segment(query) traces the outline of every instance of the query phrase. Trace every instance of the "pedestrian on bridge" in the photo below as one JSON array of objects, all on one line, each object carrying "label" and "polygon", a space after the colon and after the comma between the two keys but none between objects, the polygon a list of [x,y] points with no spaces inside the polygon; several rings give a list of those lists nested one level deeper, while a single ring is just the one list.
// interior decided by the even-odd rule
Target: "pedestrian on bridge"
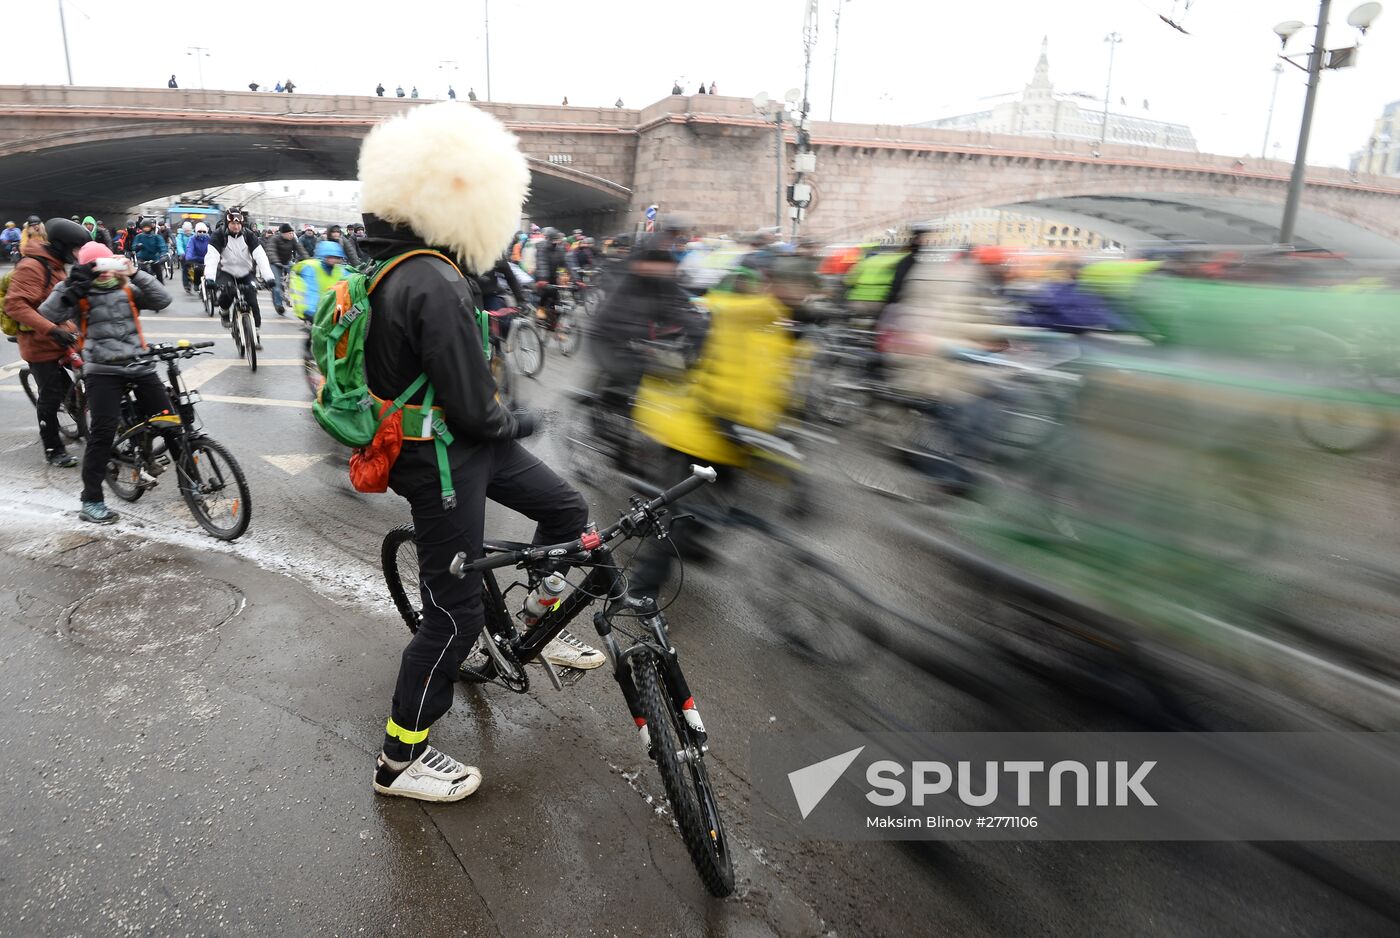
[{"label": "pedestrian on bridge", "polygon": [[172,74],[168,82],[168,88],[173,89],[177,89],[178,85],[176,80],[176,76]]},{"label": "pedestrian on bridge", "polygon": [[703,95],[707,93],[705,83],[701,82],[697,90],[697,94]]},{"label": "pedestrian on bridge", "polygon": [[401,98],[405,98],[405,92],[401,85],[396,87],[396,97]]},{"label": "pedestrian on bridge", "polygon": [[257,92],[261,86],[255,82],[250,82],[248,86],[249,90],[253,92]]},{"label": "pedestrian on bridge", "polygon": [[415,85],[412,88],[410,97],[413,99],[419,98],[419,92]]},{"label": "pedestrian on bridge", "polygon": [[563,98],[561,106],[565,107],[569,106],[569,102],[566,94]]},{"label": "pedestrian on bridge", "polygon": [[473,88],[469,88],[468,99],[473,102],[478,100]]},{"label": "pedestrian on bridge", "polygon": [[673,83],[673,87],[671,91],[671,95],[683,95],[683,90],[678,80]]},{"label": "pedestrian on bridge", "polygon": [[283,84],[279,81],[276,85],[274,89],[274,93],[279,93],[283,92],[284,88],[283,89]]},{"label": "pedestrian on bridge", "polygon": [[383,97],[385,93],[385,88],[382,83],[378,83],[375,90],[376,96]]},{"label": "pedestrian on bridge", "polygon": [[710,84],[708,93],[711,95],[717,94],[715,81],[714,83],[713,80]]},{"label": "pedestrian on bridge", "polygon": [[291,94],[295,90],[295,86],[290,78],[283,83],[283,90],[287,93]]},{"label": "pedestrian on bridge", "polygon": [[614,106],[619,109],[623,108],[624,104],[623,100],[619,97],[616,101]]},{"label": "pedestrian on bridge", "polygon": [[456,99],[456,93],[452,86],[449,84],[448,93],[448,97],[451,101]]}]

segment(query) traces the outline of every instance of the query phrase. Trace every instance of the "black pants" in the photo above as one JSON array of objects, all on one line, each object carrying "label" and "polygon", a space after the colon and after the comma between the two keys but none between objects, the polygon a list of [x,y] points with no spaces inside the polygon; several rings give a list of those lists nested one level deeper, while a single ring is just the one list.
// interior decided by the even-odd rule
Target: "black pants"
[{"label": "black pants", "polygon": [[255,327],[261,328],[260,310],[258,306],[256,286],[252,272],[241,278],[236,278],[221,270],[217,273],[216,284],[216,304],[225,316],[235,299],[235,290],[241,290],[253,314]]},{"label": "black pants", "polygon": [[41,441],[46,454],[64,451],[65,446],[58,429],[57,414],[73,383],[66,368],[61,362],[28,362],[29,371],[37,386],[37,411]]},{"label": "black pants", "polygon": [[[410,502],[419,564],[423,617],[420,627],[402,654],[391,713],[394,723],[413,734],[424,732],[451,707],[455,674],[484,626],[481,574],[458,579],[447,570],[456,553],[463,550],[470,558],[483,556],[485,502],[488,498],[537,522],[534,544],[558,543],[578,537],[587,523],[588,507],[582,496],[515,440],[468,445],[456,444],[450,452],[457,507],[444,509],[433,444],[407,441],[390,477],[391,488]],[[422,752],[424,743],[409,743],[386,734],[384,753],[396,761],[412,759]]]},{"label": "black pants", "polygon": [[102,487],[120,419],[122,403],[127,387],[133,388],[140,413],[146,417],[168,412],[172,409],[166,386],[156,373],[134,376],[99,374],[85,374],[84,378],[89,417],[89,434],[82,462],[82,502],[103,502]]}]

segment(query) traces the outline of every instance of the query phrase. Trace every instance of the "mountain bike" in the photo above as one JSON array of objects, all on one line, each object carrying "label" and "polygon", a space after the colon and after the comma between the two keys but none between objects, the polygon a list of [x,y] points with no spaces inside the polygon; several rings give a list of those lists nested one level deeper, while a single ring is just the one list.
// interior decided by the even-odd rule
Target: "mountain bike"
[{"label": "mountain bike", "polygon": [[[453,576],[482,575],[485,625],[474,649],[461,666],[458,677],[466,684],[493,683],[519,694],[530,688],[525,666],[538,660],[556,690],[564,687],[558,670],[540,655],[547,644],[596,601],[603,604],[592,621],[649,757],[655,762],[683,840],[706,888],[717,897],[733,893],[734,879],[730,847],[704,761],[709,741],[667,630],[663,610],[649,599],[628,598],[625,571],[615,563],[613,542],[669,534],[669,521],[665,507],[716,478],[711,467],[692,466],[690,476],[650,501],[634,495],[618,522],[599,532],[593,524],[576,541],[544,547],[505,541],[486,542],[484,557],[474,559],[460,552],[449,566]],[[390,595],[411,632],[421,623],[421,598],[417,586],[418,566],[411,524],[390,531],[382,543],[381,561]],[[530,590],[562,563],[589,571],[531,631],[518,630],[505,600],[513,589]],[[492,570],[518,567],[526,578],[501,589]]]},{"label": "mountain bike", "polygon": [[154,478],[174,466],[181,494],[197,522],[214,537],[230,541],[244,534],[250,524],[252,503],[248,482],[235,458],[223,445],[205,435],[193,408],[201,399],[197,391],[183,386],[178,360],[213,353],[205,350],[215,342],[183,342],[154,344],[131,361],[164,361],[167,371],[167,390],[177,413],[141,419],[131,393],[123,401],[121,417],[107,475],[107,485],[117,497],[129,502],[137,501],[158,481]]},{"label": "mountain bike", "polygon": [[[60,405],[57,416],[59,434],[67,443],[84,438],[87,434],[87,423],[85,389],[82,376],[82,360],[71,351],[69,356],[60,362],[70,371],[71,386]],[[20,363],[19,380],[32,405],[38,408],[38,382],[34,378],[27,363]],[[9,342],[17,342],[17,337],[9,337]]]},{"label": "mountain bike", "polygon": [[251,307],[247,301],[240,284],[235,283],[233,306],[230,311],[229,326],[239,357],[247,359],[252,373],[257,371],[257,333],[254,325]]}]

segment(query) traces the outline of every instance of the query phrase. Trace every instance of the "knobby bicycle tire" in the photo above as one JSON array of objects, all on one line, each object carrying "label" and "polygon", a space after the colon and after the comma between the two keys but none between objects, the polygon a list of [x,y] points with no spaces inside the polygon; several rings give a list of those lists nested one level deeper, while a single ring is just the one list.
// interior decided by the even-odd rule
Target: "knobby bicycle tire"
[{"label": "knobby bicycle tire", "polygon": [[[408,523],[390,530],[382,541],[380,554],[381,566],[387,588],[398,612],[412,635],[416,633],[422,620],[421,593],[419,589],[419,569],[412,524]],[[456,678],[467,683],[490,683],[497,675],[490,659],[478,664],[479,658],[469,655],[459,668]],[[496,593],[492,573],[488,570],[483,577],[483,603],[491,603]]]},{"label": "knobby bicycle tire", "polygon": [[[187,452],[181,458],[184,476],[180,481],[181,494],[195,519],[208,533],[222,540],[232,541],[245,533],[251,521],[252,506],[251,493],[245,476],[237,461],[223,445],[208,437],[186,439]],[[194,489],[194,483],[205,484],[204,473],[200,467],[201,455],[213,471],[208,474],[225,490],[231,483],[225,476],[230,475],[238,497],[233,503],[234,520],[231,525],[221,526],[212,515],[203,495]]]},{"label": "knobby bicycle tire", "polygon": [[681,763],[677,753],[684,738],[683,718],[676,712],[655,652],[632,656],[632,670],[642,712],[650,734],[652,753],[676,821],[696,869],[709,892],[719,898],[734,892],[734,874],[727,838],[701,757]]},{"label": "knobby bicycle tire", "polygon": [[[420,605],[421,597],[410,597],[404,585],[406,579],[417,588],[419,576],[416,549],[413,540],[414,527],[411,523],[394,528],[387,533],[381,545],[381,567],[390,596],[410,633],[416,634],[422,615]],[[411,564],[411,576],[404,576],[409,570]]]}]

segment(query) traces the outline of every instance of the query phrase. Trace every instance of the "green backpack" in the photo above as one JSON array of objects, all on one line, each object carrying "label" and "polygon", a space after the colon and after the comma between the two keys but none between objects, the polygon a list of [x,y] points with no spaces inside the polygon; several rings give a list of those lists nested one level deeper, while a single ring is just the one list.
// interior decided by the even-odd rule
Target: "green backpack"
[{"label": "green backpack", "polygon": [[[369,297],[382,279],[399,263],[418,254],[437,257],[452,265],[452,261],[440,252],[420,249],[390,258],[364,271],[354,271],[338,282],[319,301],[311,328],[312,353],[324,381],[312,405],[313,415],[324,431],[342,444],[357,449],[351,461],[351,479],[358,491],[385,492],[388,473],[405,437],[422,440],[431,438],[435,444],[444,508],[456,507],[447,454],[453,439],[439,408],[434,409],[434,390],[425,373],[420,375],[392,402],[378,398],[369,389],[364,365],[366,340],[371,312]],[[488,352],[488,316],[476,312]],[[425,395],[421,405],[407,406],[407,402],[422,389]]]},{"label": "green backpack", "polygon": [[[18,268],[18,261],[12,270],[0,277],[0,333],[9,336],[16,336],[21,332],[28,332],[32,330],[11,317],[4,311],[4,300],[12,280]],[[45,292],[52,283],[53,272],[48,264],[38,261],[45,271]],[[28,257],[21,257],[19,261],[35,259]]]}]

